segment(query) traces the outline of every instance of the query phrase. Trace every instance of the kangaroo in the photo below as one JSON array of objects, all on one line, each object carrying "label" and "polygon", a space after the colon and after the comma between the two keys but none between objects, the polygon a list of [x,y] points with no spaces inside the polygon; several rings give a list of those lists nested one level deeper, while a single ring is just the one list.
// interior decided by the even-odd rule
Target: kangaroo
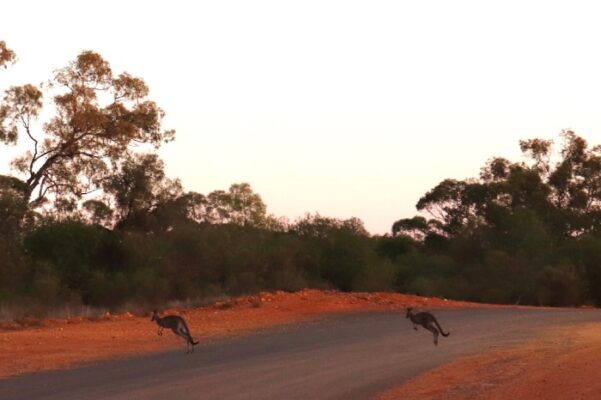
[{"label": "kangaroo", "polygon": [[418,330],[417,325],[419,325],[433,333],[434,344],[438,346],[438,336],[440,332],[444,337],[448,337],[450,333],[445,333],[436,319],[433,314],[427,312],[423,312],[413,313],[413,308],[409,307],[407,310],[406,318],[408,318],[412,321],[414,330]]},{"label": "kangaroo", "polygon": [[168,328],[172,330],[174,334],[178,335],[185,339],[186,343],[186,354],[190,353],[190,347],[192,352],[194,352],[194,346],[200,342],[194,340],[191,335],[188,327],[185,321],[182,317],[174,315],[168,315],[161,318],[158,313],[155,309],[152,315],[151,321],[156,321],[158,326],[157,335],[162,336],[164,328]]}]

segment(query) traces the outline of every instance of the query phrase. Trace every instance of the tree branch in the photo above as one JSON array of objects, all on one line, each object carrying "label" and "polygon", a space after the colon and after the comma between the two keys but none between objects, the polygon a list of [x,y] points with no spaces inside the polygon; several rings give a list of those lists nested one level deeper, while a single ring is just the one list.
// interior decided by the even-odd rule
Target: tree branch
[{"label": "tree branch", "polygon": [[21,119],[22,123],[25,128],[26,132],[29,137],[34,143],[34,153],[33,153],[29,168],[30,176],[33,175],[33,166],[37,158],[38,148],[38,140],[35,139],[31,133],[30,128],[30,123],[29,116],[26,120],[23,115],[21,115]]}]

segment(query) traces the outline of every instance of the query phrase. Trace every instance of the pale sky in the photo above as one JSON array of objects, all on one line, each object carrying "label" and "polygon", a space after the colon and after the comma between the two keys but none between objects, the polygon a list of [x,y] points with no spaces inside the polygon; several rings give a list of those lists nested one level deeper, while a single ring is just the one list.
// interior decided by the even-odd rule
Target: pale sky
[{"label": "pale sky", "polygon": [[[118,74],[124,70],[145,79],[151,90],[151,96],[166,112],[165,127],[177,129],[176,141],[161,148],[168,176],[181,178],[185,189],[205,193],[239,182],[249,182],[268,206],[268,212],[293,219],[308,211],[339,218],[359,217],[371,233],[386,234],[395,220],[413,216],[418,199],[443,179],[477,177],[480,167],[493,155],[520,161],[518,140],[537,137],[558,139],[558,132],[570,127],[593,144],[601,144],[601,58],[599,51],[601,9],[592,1],[350,1],[282,1],[146,1],[106,0],[95,2],[18,0],[1,4],[0,37],[18,54],[19,62],[0,73],[0,87],[44,81],[83,50],[99,51]],[[15,150],[0,146],[0,173],[4,173]]]}]

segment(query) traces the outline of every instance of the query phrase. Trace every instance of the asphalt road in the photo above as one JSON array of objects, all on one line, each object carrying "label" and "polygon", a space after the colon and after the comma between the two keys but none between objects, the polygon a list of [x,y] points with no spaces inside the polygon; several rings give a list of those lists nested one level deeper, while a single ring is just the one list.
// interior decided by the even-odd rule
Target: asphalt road
[{"label": "asphalt road", "polygon": [[542,333],[545,328],[601,320],[601,310],[525,310],[503,309],[434,310],[443,328],[452,333],[448,338],[441,337],[438,347],[433,346],[431,333],[421,329],[416,333],[402,312],[394,312],[344,315],[316,321],[271,329],[240,338],[215,341],[197,346],[194,354],[186,356],[183,349],[128,359],[102,362],[75,369],[29,374],[16,378],[0,380],[0,400],[29,400],[162,399],[365,399],[434,367],[464,356],[522,342]]}]

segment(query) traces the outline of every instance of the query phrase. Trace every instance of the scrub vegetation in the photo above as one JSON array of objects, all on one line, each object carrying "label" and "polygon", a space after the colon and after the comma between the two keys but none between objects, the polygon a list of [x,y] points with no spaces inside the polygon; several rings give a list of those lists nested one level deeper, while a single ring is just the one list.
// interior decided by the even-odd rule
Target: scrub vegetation
[{"label": "scrub vegetation", "polygon": [[[87,50],[54,74],[48,84],[8,87],[0,106],[0,144],[10,146],[19,143],[29,150],[10,161],[12,175],[0,175],[0,303],[4,308],[19,305],[24,312],[46,313],[60,306],[89,306],[116,309],[132,304],[151,307],[169,301],[212,298],[276,290],[294,291],[304,288],[325,288],[343,291],[394,291],[480,302],[561,306],[601,303],[601,146],[592,146],[572,131],[563,131],[557,141],[533,139],[519,141],[524,160],[512,161],[499,157],[488,160],[477,177],[461,180],[447,178],[423,195],[416,205],[419,215],[394,222],[388,235],[371,236],[357,217],[344,220],[313,214],[291,221],[268,214],[266,205],[248,183],[234,183],[227,189],[204,194],[185,191],[178,179],[167,177],[156,149],[175,138],[175,132],[162,127],[163,110],[148,97],[148,88],[142,79],[126,73],[116,74],[99,54]],[[0,41],[0,70],[13,65],[16,54]]]}]

